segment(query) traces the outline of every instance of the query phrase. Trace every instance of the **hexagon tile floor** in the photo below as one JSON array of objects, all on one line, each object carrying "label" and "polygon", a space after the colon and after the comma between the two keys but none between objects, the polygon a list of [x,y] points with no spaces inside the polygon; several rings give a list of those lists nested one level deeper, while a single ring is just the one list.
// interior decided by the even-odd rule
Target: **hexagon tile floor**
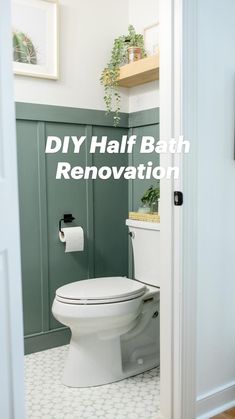
[{"label": "hexagon tile floor", "polygon": [[80,389],[64,387],[61,383],[61,378],[65,357],[67,352],[68,346],[60,347],[28,355],[25,358],[27,419],[34,419],[40,418],[45,419],[156,419],[159,413],[160,391],[160,380],[159,367],[147,372],[115,383],[97,387]]}]

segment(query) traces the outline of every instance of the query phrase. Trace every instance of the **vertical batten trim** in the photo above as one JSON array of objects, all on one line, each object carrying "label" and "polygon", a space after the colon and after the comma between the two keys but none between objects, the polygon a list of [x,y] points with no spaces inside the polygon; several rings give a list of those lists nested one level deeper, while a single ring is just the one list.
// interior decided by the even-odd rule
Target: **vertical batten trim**
[{"label": "vertical batten trim", "polygon": [[[133,181],[132,181],[128,183],[129,187],[128,202],[129,211],[131,211],[133,210],[132,205],[133,207]],[[131,152],[128,156],[128,163],[131,167],[133,164],[133,155]],[[129,138],[132,134],[133,136],[133,128],[130,128],[128,132]]]},{"label": "vertical batten trim", "polygon": [[[86,180],[86,187],[87,209],[87,229],[88,251],[88,279],[94,276],[95,269],[94,262],[94,207],[93,203],[94,197],[94,180]],[[89,150],[93,129],[92,125],[87,125],[85,130],[86,136],[86,166],[93,166],[93,155],[90,154]]]},{"label": "vertical batten trim", "polygon": [[45,122],[38,122],[37,127],[37,142],[38,176],[38,182],[39,204],[39,221],[38,219],[40,230],[40,254],[41,276],[41,288],[42,310],[42,331],[46,331],[49,330],[49,289],[48,266],[48,236],[47,213],[47,198],[46,175],[45,146]]},{"label": "vertical batten trim", "polygon": [[[133,260],[132,247],[131,240],[128,240],[128,274],[131,279],[133,276]],[[128,207],[129,211],[132,211],[133,209],[133,180],[132,180],[128,182]],[[131,152],[128,156],[128,163],[131,167],[133,164],[133,155]],[[133,135],[133,127],[129,128],[128,133],[129,136]],[[129,213],[128,216],[129,218]]]}]

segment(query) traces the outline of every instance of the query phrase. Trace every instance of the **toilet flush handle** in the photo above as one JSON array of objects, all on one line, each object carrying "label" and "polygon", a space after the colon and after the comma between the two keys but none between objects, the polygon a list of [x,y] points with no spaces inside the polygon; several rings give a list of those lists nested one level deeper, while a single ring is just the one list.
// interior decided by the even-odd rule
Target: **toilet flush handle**
[{"label": "toilet flush handle", "polygon": [[133,232],[128,232],[128,234],[130,237],[130,238],[134,239],[135,237],[135,233]]}]

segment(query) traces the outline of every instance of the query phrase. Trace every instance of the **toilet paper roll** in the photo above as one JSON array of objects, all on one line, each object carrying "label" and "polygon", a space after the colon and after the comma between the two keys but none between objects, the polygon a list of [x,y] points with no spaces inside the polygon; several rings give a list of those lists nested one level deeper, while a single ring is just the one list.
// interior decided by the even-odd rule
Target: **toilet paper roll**
[{"label": "toilet paper roll", "polygon": [[84,233],[82,227],[70,227],[68,228],[62,228],[60,233],[59,234],[60,241],[65,243],[65,253],[79,251],[83,251],[84,249]]}]

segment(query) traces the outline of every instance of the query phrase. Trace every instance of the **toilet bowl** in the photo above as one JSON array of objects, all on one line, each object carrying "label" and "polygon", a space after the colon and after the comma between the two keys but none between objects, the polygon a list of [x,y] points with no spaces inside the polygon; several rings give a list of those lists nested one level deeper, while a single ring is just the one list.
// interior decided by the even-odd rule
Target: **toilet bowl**
[{"label": "toilet bowl", "polygon": [[[52,308],[53,315],[62,324],[69,327],[71,331],[71,338],[68,356],[66,361],[62,380],[65,385],[71,387],[84,387],[95,386],[114,382],[145,371],[159,365],[159,301],[160,291],[158,287],[142,281],[125,277],[103,277],[83,280],[68,284],[57,289]],[[132,239],[136,238],[138,234],[133,234]],[[150,279],[149,275],[146,280]]]}]

